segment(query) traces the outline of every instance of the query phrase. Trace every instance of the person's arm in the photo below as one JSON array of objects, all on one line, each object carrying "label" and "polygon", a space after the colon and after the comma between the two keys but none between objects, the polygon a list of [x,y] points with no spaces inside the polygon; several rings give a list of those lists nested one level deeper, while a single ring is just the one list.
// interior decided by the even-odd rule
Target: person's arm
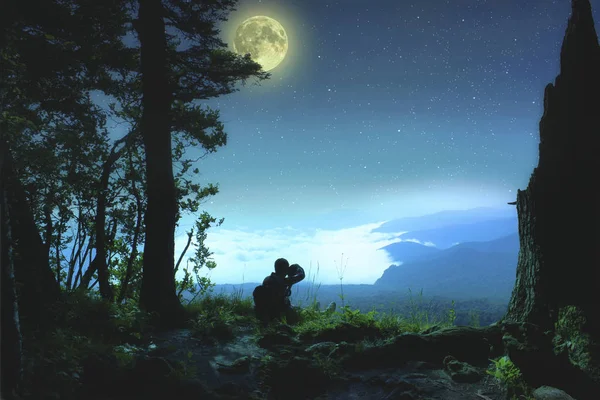
[{"label": "person's arm", "polygon": [[301,281],[305,278],[305,274],[304,270],[301,266],[297,264],[294,264],[290,266],[288,276],[285,280],[286,281],[286,285],[290,285],[290,286],[297,283]]}]

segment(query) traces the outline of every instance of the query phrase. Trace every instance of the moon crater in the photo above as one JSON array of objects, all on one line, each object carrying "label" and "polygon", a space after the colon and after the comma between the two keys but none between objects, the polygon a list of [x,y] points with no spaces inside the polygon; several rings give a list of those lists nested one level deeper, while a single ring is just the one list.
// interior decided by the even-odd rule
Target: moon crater
[{"label": "moon crater", "polygon": [[286,56],[288,48],[288,38],[284,28],[278,21],[266,16],[256,16],[243,21],[236,30],[233,46],[235,52],[239,54],[245,54],[249,53],[252,59],[261,65],[265,71],[271,70],[278,66]]}]

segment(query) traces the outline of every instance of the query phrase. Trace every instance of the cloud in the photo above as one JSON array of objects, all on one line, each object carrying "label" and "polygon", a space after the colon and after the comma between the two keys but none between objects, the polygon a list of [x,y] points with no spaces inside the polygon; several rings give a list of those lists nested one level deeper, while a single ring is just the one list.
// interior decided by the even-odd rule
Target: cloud
[{"label": "cloud", "polygon": [[[265,230],[233,229],[216,228],[209,231],[206,241],[218,266],[207,275],[216,283],[261,282],[273,269],[273,262],[280,257],[285,257],[291,263],[297,263],[304,267],[306,272],[315,275],[318,264],[319,270],[315,280],[324,284],[339,283],[339,272],[343,272],[343,283],[364,283],[371,284],[382,275],[383,271],[393,263],[386,252],[377,249],[397,241],[398,233],[373,233],[372,230],[380,226],[383,222],[336,230],[297,230],[289,227]],[[179,234],[175,241],[177,258],[185,246],[187,238],[186,234]]]},{"label": "cloud", "polygon": [[401,239],[396,242],[410,242],[420,244],[426,246],[432,247],[436,247],[436,245],[432,242],[429,241],[425,242],[420,241],[416,239]]}]

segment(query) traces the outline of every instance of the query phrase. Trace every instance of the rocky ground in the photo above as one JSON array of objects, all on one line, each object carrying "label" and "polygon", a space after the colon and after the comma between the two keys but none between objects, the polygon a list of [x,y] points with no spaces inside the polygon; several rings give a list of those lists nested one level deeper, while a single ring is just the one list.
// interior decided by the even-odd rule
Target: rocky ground
[{"label": "rocky ground", "polygon": [[[282,324],[258,336],[249,328],[242,330],[234,340],[221,344],[209,344],[196,339],[188,329],[155,334],[151,339],[155,347],[140,359],[136,375],[144,375],[141,380],[149,384],[160,382],[176,365],[180,369],[184,366],[193,378],[183,386],[195,387],[195,391],[214,398],[269,399],[391,399],[406,400],[429,399],[459,400],[478,399],[499,400],[505,398],[505,392],[493,378],[484,374],[489,362],[484,357],[469,365],[449,355],[435,361],[437,349],[435,331],[424,335],[425,340],[420,343],[415,342],[417,335],[403,335],[409,340],[382,341],[366,344],[338,340],[318,341],[313,338],[303,338],[296,336],[291,328]],[[423,360],[408,354],[423,348],[425,344],[430,348],[423,355]],[[407,346],[414,348],[400,354],[399,349]],[[456,335],[455,341],[462,340]]]},{"label": "rocky ground", "polygon": [[[182,329],[152,334],[147,339],[148,350],[136,355],[135,367],[129,373],[109,379],[114,385],[99,387],[96,398],[106,400],[165,398],[197,399],[338,400],[354,399],[423,400],[504,400],[508,397],[505,388],[486,372],[490,363],[489,359],[502,354],[500,327],[474,328],[465,327],[435,328],[420,334],[402,334],[390,339],[357,340],[362,336],[368,336],[368,332],[339,331],[339,338],[331,335],[326,340],[298,335],[292,328],[282,323],[260,332],[251,326],[242,326],[234,339],[224,343],[208,343],[195,337],[190,330]],[[550,388],[541,388],[536,395],[523,400],[574,400],[563,392]]]}]

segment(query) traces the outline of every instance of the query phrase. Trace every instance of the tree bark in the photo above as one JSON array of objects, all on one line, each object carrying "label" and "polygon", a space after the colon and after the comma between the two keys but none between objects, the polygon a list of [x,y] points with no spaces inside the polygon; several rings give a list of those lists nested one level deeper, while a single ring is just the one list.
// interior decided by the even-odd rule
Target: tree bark
[{"label": "tree bark", "polygon": [[41,239],[40,234],[35,223],[33,214],[20,181],[16,174],[9,147],[6,142],[2,142],[4,160],[3,161],[2,181],[4,185],[14,253],[14,270],[19,301],[19,309],[21,317],[27,318],[27,322],[33,326],[41,324],[50,316],[46,311],[48,306],[55,302],[60,297],[60,288],[49,265],[47,248]]},{"label": "tree bark", "polygon": [[1,298],[2,304],[0,334],[1,335],[0,350],[1,396],[6,399],[11,398],[18,389],[22,375],[22,343],[20,325],[19,312],[16,293],[14,267],[13,248],[14,244],[10,227],[11,223],[9,214],[6,181],[5,159],[7,148],[0,155],[0,232]]},{"label": "tree bark", "polygon": [[164,18],[164,11],[161,0],[139,0],[138,32],[141,46],[142,100],[142,109],[141,129],[146,155],[147,204],[145,219],[146,233],[143,270],[140,298],[140,306],[146,310],[157,312],[164,323],[169,324],[170,317],[176,319],[182,316],[183,309],[176,294],[174,274],[174,237],[177,207],[172,161],[170,110],[172,101],[172,94],[168,84],[166,55],[167,45]]},{"label": "tree bark", "polygon": [[129,284],[132,278],[133,272],[133,265],[138,255],[138,243],[141,233],[143,217],[143,206],[140,191],[137,189],[134,178],[131,181],[132,188],[136,201],[136,212],[137,210],[136,224],[132,241],[132,250],[127,263],[126,272],[121,284],[121,288],[118,300],[120,304],[129,294]]},{"label": "tree bark", "polygon": [[[517,341],[508,346],[511,357],[529,379],[536,384],[563,385],[569,391],[584,389],[579,399],[585,399],[585,390],[599,390],[600,374],[600,314],[597,309],[600,298],[600,179],[600,50],[588,0],[572,0],[572,10],[561,52],[561,72],[554,84],[546,87],[544,97],[544,113],[540,122],[539,162],[532,175],[527,189],[517,194],[517,211],[519,220],[520,248],[515,286],[504,321],[522,324],[523,329],[511,333]],[[562,356],[562,363],[540,362],[543,351]],[[584,386],[582,379],[563,379],[574,374],[583,371],[588,380]],[[531,356],[534,348],[539,357]],[[574,370],[566,374],[565,369]]]},{"label": "tree bark", "polygon": [[[101,296],[108,300],[112,300],[114,293],[109,281],[109,277],[107,261],[107,254],[106,250],[107,246],[106,229],[106,202],[110,177],[114,163],[120,158],[126,146],[130,144],[133,134],[129,133],[114,143],[110,154],[103,165],[102,172],[99,183],[99,187],[95,223],[95,244],[96,254],[85,273],[83,274],[80,286],[83,290],[87,290],[94,274],[97,270]],[[125,146],[118,149],[118,147],[125,142]]]}]

